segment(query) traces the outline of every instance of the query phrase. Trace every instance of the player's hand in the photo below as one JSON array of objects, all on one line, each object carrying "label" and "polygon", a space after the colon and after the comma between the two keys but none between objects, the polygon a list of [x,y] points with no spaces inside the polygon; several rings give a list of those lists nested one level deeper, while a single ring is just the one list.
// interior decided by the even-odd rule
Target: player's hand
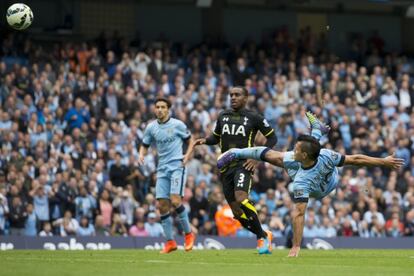
[{"label": "player's hand", "polygon": [[243,165],[244,168],[249,171],[254,171],[259,163],[259,161],[251,159],[248,159]]},{"label": "player's hand", "polygon": [[293,246],[289,252],[288,257],[298,257],[300,249],[300,246]]},{"label": "player's hand", "polygon": [[195,139],[193,146],[195,146],[202,145],[206,143],[206,139],[204,138],[200,138],[196,140]]},{"label": "player's hand", "polygon": [[395,153],[393,153],[393,154],[384,158],[385,162],[385,166],[392,169],[396,169],[394,170],[401,168],[404,164],[404,160],[400,158],[395,158]]},{"label": "player's hand", "polygon": [[143,166],[145,162],[144,157],[145,156],[140,155],[138,158],[138,164],[142,166],[142,164]]}]

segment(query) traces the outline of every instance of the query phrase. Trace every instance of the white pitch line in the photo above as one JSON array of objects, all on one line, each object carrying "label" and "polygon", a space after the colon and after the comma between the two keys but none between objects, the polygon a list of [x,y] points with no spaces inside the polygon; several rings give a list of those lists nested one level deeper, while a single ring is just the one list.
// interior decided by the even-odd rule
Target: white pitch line
[{"label": "white pitch line", "polygon": [[144,262],[149,263],[171,263],[173,262],[162,260],[147,260]]},{"label": "white pitch line", "polygon": [[[145,263],[160,263],[179,264],[187,264],[206,265],[227,265],[230,263],[221,262],[210,262],[212,263],[206,262],[194,262],[188,261],[184,262],[176,261],[155,260],[146,260]],[[249,266],[253,266],[258,265],[256,266],[261,266],[264,264],[254,263],[231,263],[233,265],[244,266],[242,265]]]}]

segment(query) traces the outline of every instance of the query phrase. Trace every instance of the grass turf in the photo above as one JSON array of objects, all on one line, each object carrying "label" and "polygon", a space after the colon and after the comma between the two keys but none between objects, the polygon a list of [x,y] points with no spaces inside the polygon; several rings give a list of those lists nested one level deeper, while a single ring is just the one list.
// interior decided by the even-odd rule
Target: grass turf
[{"label": "grass turf", "polygon": [[86,275],[90,276],[111,275],[194,275],[198,276],[205,275],[300,275],[304,276],[315,275],[414,275],[414,250],[332,250],[328,251],[316,250],[302,250],[299,258],[286,258],[288,250],[275,250],[272,255],[259,255],[253,250],[213,250],[193,251],[189,253],[179,251],[166,255],[161,255],[156,251],[131,250],[89,251],[36,251],[20,250],[0,252],[0,275],[28,275],[33,276],[60,275]]}]

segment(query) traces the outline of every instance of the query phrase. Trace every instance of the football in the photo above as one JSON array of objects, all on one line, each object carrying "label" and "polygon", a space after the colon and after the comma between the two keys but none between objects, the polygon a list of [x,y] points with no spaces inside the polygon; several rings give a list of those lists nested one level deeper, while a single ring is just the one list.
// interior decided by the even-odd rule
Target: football
[{"label": "football", "polygon": [[25,4],[21,3],[15,3],[8,8],[6,16],[8,24],[13,28],[17,30],[23,30],[30,26],[33,20],[33,13],[29,6]]}]

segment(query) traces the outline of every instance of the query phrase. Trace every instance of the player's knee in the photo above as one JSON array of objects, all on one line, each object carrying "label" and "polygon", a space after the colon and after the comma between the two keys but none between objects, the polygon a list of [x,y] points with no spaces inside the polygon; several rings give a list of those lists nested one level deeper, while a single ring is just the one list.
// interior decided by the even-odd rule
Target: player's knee
[{"label": "player's knee", "polygon": [[182,203],[182,201],[181,196],[177,196],[173,195],[175,196],[171,196],[171,198],[170,198],[172,206],[175,208],[179,207]]},{"label": "player's knee", "polygon": [[164,200],[159,200],[159,209],[161,214],[165,214],[169,212],[170,210],[170,202],[167,200],[166,200],[162,199]]},{"label": "player's knee", "polygon": [[237,209],[232,209],[233,214],[236,219],[242,218],[240,217],[243,215],[243,211],[239,208]]},{"label": "player's knee", "polygon": [[232,211],[234,216],[237,218],[239,218],[243,215],[243,211],[240,207],[240,204],[236,202],[232,202],[230,205]]},{"label": "player's knee", "polygon": [[293,216],[296,217],[304,216],[305,214],[305,210],[300,209],[297,209],[293,210]]},{"label": "player's knee", "polygon": [[236,202],[240,205],[244,200],[248,198],[247,194],[243,193],[236,193],[235,196]]}]

